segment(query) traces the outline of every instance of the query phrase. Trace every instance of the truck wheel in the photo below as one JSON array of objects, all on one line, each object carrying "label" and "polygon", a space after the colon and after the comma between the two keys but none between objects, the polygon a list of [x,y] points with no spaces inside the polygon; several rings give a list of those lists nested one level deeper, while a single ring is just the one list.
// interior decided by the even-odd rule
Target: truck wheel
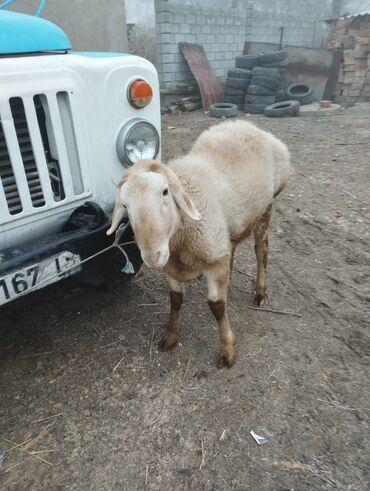
[{"label": "truck wheel", "polygon": [[209,116],[218,118],[227,117],[225,118],[233,117],[237,116],[238,112],[238,108],[237,105],[229,103],[215,103],[217,104],[212,104],[209,108]]},{"label": "truck wheel", "polygon": [[293,101],[289,100],[289,101],[278,102],[266,107],[264,111],[265,116],[270,117],[296,116],[299,113],[300,105],[298,101]]}]

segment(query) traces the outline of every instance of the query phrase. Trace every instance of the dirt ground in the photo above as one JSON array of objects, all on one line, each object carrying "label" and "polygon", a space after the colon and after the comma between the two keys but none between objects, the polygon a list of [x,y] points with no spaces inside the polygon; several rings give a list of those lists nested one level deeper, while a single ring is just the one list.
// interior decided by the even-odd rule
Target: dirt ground
[{"label": "dirt ground", "polygon": [[[171,353],[158,352],[157,345],[170,308],[165,274],[143,268],[132,282],[124,284],[118,274],[113,276],[110,288],[102,290],[87,289],[69,280],[21,299],[0,310],[0,488],[8,490],[297,490],[366,490],[370,488],[369,401],[370,247],[370,109],[365,106],[328,118],[267,119],[262,116],[246,117],[289,144],[296,173],[287,189],[276,200],[271,228],[268,276],[269,306],[285,314],[252,310],[255,273],[254,245],[250,240],[238,249],[230,290],[229,315],[237,341],[237,362],[232,369],[217,370],[213,361],[218,342],[216,325],[206,303],[206,288],[203,280],[194,281],[187,289],[181,344]],[[219,122],[200,112],[163,117],[163,160],[185,153],[203,130]],[[258,445],[249,434],[252,430],[268,439],[266,444]]]}]

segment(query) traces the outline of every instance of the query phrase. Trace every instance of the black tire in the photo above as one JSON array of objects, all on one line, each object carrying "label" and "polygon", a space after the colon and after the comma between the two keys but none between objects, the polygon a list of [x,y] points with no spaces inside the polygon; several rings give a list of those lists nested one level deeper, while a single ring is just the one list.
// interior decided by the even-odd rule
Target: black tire
[{"label": "black tire", "polygon": [[227,73],[227,77],[236,78],[246,79],[250,79],[251,77],[251,70],[244,69],[240,68],[231,68],[233,69],[229,69]]},{"label": "black tire", "polygon": [[224,89],[224,94],[226,95],[237,96],[241,96],[245,95],[246,91],[246,89],[239,89],[225,86]]},{"label": "black tire", "polygon": [[227,103],[215,103],[217,104],[212,104],[209,108],[209,116],[218,118],[227,117],[225,118],[233,117],[237,116],[238,112],[238,108],[235,104]]},{"label": "black tire", "polygon": [[248,79],[236,78],[227,77],[225,81],[225,87],[228,87],[242,89],[246,90],[250,83],[250,80]]},{"label": "black tire", "polygon": [[288,100],[289,101],[279,102],[266,107],[264,111],[265,116],[270,117],[296,116],[299,113],[300,105],[298,101]]},{"label": "black tire", "polygon": [[254,55],[244,55],[240,56],[237,56],[235,60],[235,66],[238,68],[247,69],[251,69],[255,66],[257,65],[257,59],[258,57]]},{"label": "black tire", "polygon": [[287,54],[285,50],[282,50],[278,51],[261,53],[258,57],[257,63],[258,65],[262,65],[267,63],[271,63],[280,62],[286,59],[287,58]]},{"label": "black tire", "polygon": [[257,85],[249,85],[248,89],[247,90],[247,94],[260,95],[274,95],[275,93],[275,91],[271,89]]},{"label": "black tire", "polygon": [[257,95],[247,94],[245,100],[246,103],[251,104],[263,104],[266,106],[275,103],[275,96],[273,95]]},{"label": "black tire", "polygon": [[279,62],[265,63],[261,63],[261,66],[265,67],[274,68],[286,68],[289,64],[288,58],[285,58],[285,59]]},{"label": "black tire", "polygon": [[224,102],[229,103],[231,103],[237,105],[244,104],[245,100],[245,96],[244,95],[238,96],[229,95],[225,95],[224,98]]},{"label": "black tire", "polygon": [[286,98],[285,90],[283,89],[279,89],[278,91],[277,89],[275,96],[275,100],[276,102],[280,102],[285,101],[287,97]]},{"label": "black tire", "polygon": [[280,77],[280,72],[276,68],[256,67],[252,69],[252,76],[267,76],[273,78],[279,79]]},{"label": "black tire", "polygon": [[285,80],[281,80],[279,85],[279,89],[284,89],[284,90],[291,85],[291,82],[287,81],[289,80],[283,79]]},{"label": "black tire", "polygon": [[279,87],[279,82],[280,81],[275,78],[274,78],[263,76],[257,75],[259,76],[253,76],[251,80],[251,84],[254,85],[259,85],[273,90],[277,90]]},{"label": "black tire", "polygon": [[264,104],[251,104],[247,103],[244,107],[244,112],[254,114],[263,114],[266,107],[266,105]]},{"label": "black tire", "polygon": [[313,89],[309,85],[297,83],[292,83],[286,90],[287,98],[290,100],[294,100],[299,102],[302,105],[306,104],[310,104],[314,100],[314,96]]}]

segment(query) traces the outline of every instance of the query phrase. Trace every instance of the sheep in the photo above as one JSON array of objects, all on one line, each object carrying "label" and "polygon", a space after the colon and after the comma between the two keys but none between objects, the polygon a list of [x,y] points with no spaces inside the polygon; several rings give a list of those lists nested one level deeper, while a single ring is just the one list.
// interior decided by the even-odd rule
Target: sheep
[{"label": "sheep", "polygon": [[238,120],[215,125],[201,134],[187,155],[173,160],[166,165],[152,160],[139,161],[125,171],[117,186],[115,206],[112,217],[112,224],[107,233],[112,235],[127,212],[144,263],[153,268],[163,268],[169,277],[170,293],[170,317],[168,326],[160,342],[161,350],[170,350],[178,344],[180,331],[180,312],[183,301],[184,283],[204,274],[208,285],[208,302],[210,309],[218,324],[220,345],[217,357],[217,367],[233,366],[235,359],[235,338],[230,326],[227,313],[227,296],[235,249],[238,244],[254,233],[257,264],[257,275],[255,299],[258,306],[263,306],[266,289],[266,270],[268,254],[268,227],[274,198],[286,187],[290,174],[290,156],[286,145],[272,135],[247,122]]}]

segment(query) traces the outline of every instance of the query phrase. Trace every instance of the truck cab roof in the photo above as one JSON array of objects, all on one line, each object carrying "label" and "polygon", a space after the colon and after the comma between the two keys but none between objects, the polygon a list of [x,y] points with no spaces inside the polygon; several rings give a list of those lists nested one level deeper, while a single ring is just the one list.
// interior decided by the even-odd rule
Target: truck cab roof
[{"label": "truck cab roof", "polygon": [[34,16],[4,10],[0,10],[0,55],[11,55],[44,52],[66,52],[71,49],[71,42],[63,30],[51,22]]}]

